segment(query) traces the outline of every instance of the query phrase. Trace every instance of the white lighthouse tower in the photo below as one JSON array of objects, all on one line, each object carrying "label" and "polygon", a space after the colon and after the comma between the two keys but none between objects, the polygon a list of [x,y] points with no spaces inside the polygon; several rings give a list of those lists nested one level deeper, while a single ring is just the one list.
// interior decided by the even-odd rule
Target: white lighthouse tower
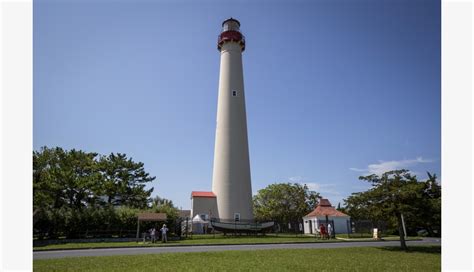
[{"label": "white lighthouse tower", "polygon": [[218,38],[218,49],[221,53],[218,102],[213,175],[212,192],[216,195],[217,201],[218,217],[225,220],[241,221],[246,220],[253,220],[252,194],[249,155],[246,117],[245,96],[243,78],[242,53],[245,49],[245,39],[240,30],[240,23],[235,19],[231,18],[224,21],[222,25],[222,31]]}]

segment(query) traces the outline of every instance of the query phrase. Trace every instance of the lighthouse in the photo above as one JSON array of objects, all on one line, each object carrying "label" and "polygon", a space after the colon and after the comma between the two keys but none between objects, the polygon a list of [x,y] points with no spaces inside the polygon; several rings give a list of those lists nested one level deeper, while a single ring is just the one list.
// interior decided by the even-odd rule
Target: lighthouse
[{"label": "lighthouse", "polygon": [[215,142],[212,187],[212,191],[216,197],[217,203],[217,216],[221,219],[225,220],[240,221],[253,220],[252,193],[247,128],[245,98],[243,75],[242,53],[245,49],[245,39],[240,30],[240,23],[237,19],[229,18],[222,23],[222,30],[218,37],[217,49],[220,53],[220,68]]}]

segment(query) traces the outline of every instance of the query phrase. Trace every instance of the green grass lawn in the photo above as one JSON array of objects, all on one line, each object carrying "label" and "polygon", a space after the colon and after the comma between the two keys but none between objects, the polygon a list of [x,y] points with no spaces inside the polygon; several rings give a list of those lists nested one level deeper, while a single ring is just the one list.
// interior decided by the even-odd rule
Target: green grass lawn
[{"label": "green grass lawn", "polygon": [[[225,236],[221,234],[214,235],[193,235],[193,237],[188,239],[173,241],[169,241],[165,244],[161,243],[161,241],[154,244],[147,242],[146,243],[140,242],[106,242],[84,243],[72,243],[56,244],[44,246],[34,247],[34,250],[40,250],[84,248],[119,247],[132,247],[155,246],[167,246],[207,244],[237,244],[260,243],[283,243],[296,242],[294,243],[303,242],[327,242],[327,240],[316,239],[310,236],[289,234],[282,234],[276,235],[270,234],[263,236],[248,236],[244,235],[240,236]],[[331,242],[339,242],[333,239]]]},{"label": "green grass lawn", "polygon": [[242,251],[230,251],[195,253],[174,253],[143,255],[92,257],[85,257],[44,260],[34,260],[33,265],[34,271],[441,271],[441,246],[418,246],[410,248],[410,252],[400,251],[398,247],[319,249],[285,249]]},{"label": "green grass lawn", "polygon": [[[248,244],[271,243],[301,243],[324,242],[342,242],[342,240],[330,239],[332,240],[326,240],[316,239],[315,237],[303,235],[285,234],[273,235],[275,234],[268,234],[264,236],[248,236],[244,235],[240,236],[225,236],[221,234],[215,235],[195,235],[191,238],[174,241],[169,241],[165,244],[160,242],[153,244],[149,242],[98,242],[70,243],[54,244],[43,246],[34,247],[35,251],[45,250],[66,249],[79,249],[96,248],[119,247],[139,247],[164,246],[197,245],[220,244]],[[375,241],[370,238],[356,238],[354,239],[348,239],[354,241]],[[391,236],[389,237],[384,237],[384,240],[398,240],[398,236]],[[416,238],[412,237],[408,240],[413,240]],[[343,241],[348,241],[347,239]]]}]

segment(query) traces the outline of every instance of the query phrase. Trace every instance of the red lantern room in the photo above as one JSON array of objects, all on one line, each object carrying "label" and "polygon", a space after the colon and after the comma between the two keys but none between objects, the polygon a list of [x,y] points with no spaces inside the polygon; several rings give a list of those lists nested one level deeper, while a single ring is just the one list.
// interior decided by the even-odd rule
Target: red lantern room
[{"label": "red lantern room", "polygon": [[225,20],[222,24],[222,31],[220,35],[218,37],[218,45],[217,47],[220,52],[222,50],[221,49],[224,43],[229,42],[234,42],[239,43],[243,52],[245,49],[245,39],[244,35],[240,32],[240,22],[233,18],[232,18]]}]

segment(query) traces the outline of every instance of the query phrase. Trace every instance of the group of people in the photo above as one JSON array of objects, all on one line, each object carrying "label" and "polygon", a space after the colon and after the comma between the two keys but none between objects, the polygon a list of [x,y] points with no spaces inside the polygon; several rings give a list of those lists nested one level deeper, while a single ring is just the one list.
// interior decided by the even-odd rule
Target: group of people
[{"label": "group of people", "polygon": [[321,236],[322,239],[331,239],[332,235],[332,228],[331,224],[328,224],[327,227],[327,229],[324,224],[320,224],[319,227],[319,232]]},{"label": "group of people", "polygon": [[[167,233],[169,230],[166,226],[166,224],[163,224],[162,228],[158,231],[161,233],[161,239],[163,243],[166,243],[167,241]],[[149,230],[152,244],[153,243],[155,243],[157,239],[157,232],[155,228],[154,227]]]}]

